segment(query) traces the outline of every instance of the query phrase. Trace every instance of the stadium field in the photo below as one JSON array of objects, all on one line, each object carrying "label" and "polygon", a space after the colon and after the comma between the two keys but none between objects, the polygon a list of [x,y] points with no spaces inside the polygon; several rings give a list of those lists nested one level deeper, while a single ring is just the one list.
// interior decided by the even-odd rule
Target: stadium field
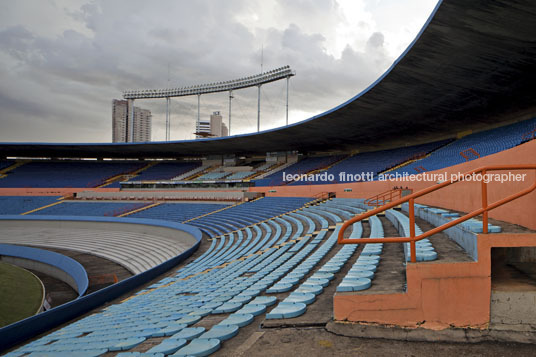
[{"label": "stadium field", "polygon": [[0,290],[0,328],[22,319],[34,315],[40,309],[42,300],[43,288],[38,278],[26,270],[10,264],[0,262],[0,286],[3,286]]}]

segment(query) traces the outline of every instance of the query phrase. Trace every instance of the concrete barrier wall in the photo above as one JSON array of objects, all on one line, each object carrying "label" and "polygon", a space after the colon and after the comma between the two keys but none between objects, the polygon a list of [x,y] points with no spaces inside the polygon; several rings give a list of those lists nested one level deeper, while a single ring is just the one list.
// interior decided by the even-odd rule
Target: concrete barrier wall
[{"label": "concrete barrier wall", "polygon": [[[171,228],[191,236],[196,243],[190,248],[179,255],[151,269],[95,292],[49,310],[7,326],[0,329],[0,350],[9,348],[28,339],[43,333],[83,314],[137,288],[159,276],[191,256],[198,248],[201,242],[202,234],[198,228],[192,226],[172,222],[143,219],[124,219],[112,217],[63,217],[57,216],[56,220],[64,219],[70,221],[103,222],[127,222],[135,224],[152,225],[156,228],[161,227]],[[39,217],[19,216],[7,216],[12,219],[47,221]]]},{"label": "concrete barrier wall", "polygon": [[38,271],[51,276],[68,284],[81,296],[85,293],[88,287],[88,278],[87,273],[83,266],[74,259],[58,253],[42,249],[8,244],[0,244],[0,256],[4,256],[3,260],[12,264],[20,266],[26,269],[30,269]]}]

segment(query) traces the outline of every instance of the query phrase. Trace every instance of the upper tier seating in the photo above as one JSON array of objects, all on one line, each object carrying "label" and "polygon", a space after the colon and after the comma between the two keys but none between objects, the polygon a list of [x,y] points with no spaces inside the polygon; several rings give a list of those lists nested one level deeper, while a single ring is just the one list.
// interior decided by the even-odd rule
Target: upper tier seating
[{"label": "upper tier seating", "polygon": [[0,215],[16,215],[24,213],[47,205],[57,202],[60,197],[54,196],[0,196]]},{"label": "upper tier seating", "polygon": [[234,173],[229,176],[225,177],[225,180],[240,180],[252,175],[255,174],[255,171],[243,171],[239,172],[236,172]]},{"label": "upper tier seating", "polygon": [[222,179],[230,174],[229,172],[210,172],[205,174],[204,174],[194,179],[195,181],[212,180],[217,180]]},{"label": "upper tier seating", "polygon": [[[314,170],[318,170],[326,167],[344,158],[346,155],[332,155],[334,156],[311,157],[305,158],[298,162],[287,167],[283,171],[287,174],[305,174],[310,172]],[[285,183],[282,171],[278,171],[273,174],[269,175],[262,179],[255,181],[257,186],[271,186],[280,185]]]},{"label": "upper tier seating", "polygon": [[34,215],[49,215],[72,216],[116,216],[129,211],[140,208],[148,204],[146,203],[105,202],[78,202],[64,201],[59,204],[31,213]]},{"label": "upper tier seating", "polygon": [[0,170],[4,169],[10,166],[15,163],[12,161],[0,161]]},{"label": "upper tier seating", "polygon": [[184,203],[164,203],[157,206],[128,215],[131,218],[138,218],[161,219],[173,221],[181,223],[196,217],[227,207],[229,206],[225,204],[206,204]]},{"label": "upper tier seating", "polygon": [[311,200],[310,198],[290,197],[266,197],[253,201],[233,206],[229,208],[213,214],[193,220],[189,224],[196,226],[211,236],[217,236],[235,230],[242,228],[277,215],[294,210],[302,206]]},{"label": "upper tier seating", "polygon": [[160,180],[168,180],[186,173],[202,165],[200,161],[195,161],[193,162],[159,162],[155,165],[150,167],[147,169],[142,171],[136,176],[130,179],[129,181],[137,181]]},{"label": "upper tier seating", "polygon": [[130,173],[142,167],[147,164],[140,162],[107,162],[85,161],[66,161],[62,162],[42,161],[34,161],[25,164],[9,172],[7,177],[0,179],[0,187],[11,187],[20,188],[29,187],[40,188],[73,187],[81,188],[88,187],[95,187],[104,183],[105,180],[117,175]]},{"label": "upper tier seating", "polygon": [[[453,142],[437,150],[427,157],[405,166],[391,172],[393,174],[417,174],[423,171],[432,171],[455,165],[461,163],[478,158],[472,151],[463,151],[473,149],[481,158],[516,146],[522,143],[526,139],[523,135],[536,128],[536,117],[529,120],[490,130],[469,135]],[[461,154],[462,152],[467,158],[467,159]]]},{"label": "upper tier seating", "polygon": [[[375,180],[379,173],[418,156],[423,156],[436,149],[448,143],[449,140],[435,142],[426,144],[387,150],[357,154],[342,161],[327,170],[328,174],[332,174],[336,178],[334,182],[319,181],[318,183],[325,183],[355,182],[354,178],[356,174],[368,173],[371,172]],[[354,177],[346,177],[345,174],[341,181],[340,173],[350,174]],[[306,182],[296,182],[296,184],[303,184]]]}]

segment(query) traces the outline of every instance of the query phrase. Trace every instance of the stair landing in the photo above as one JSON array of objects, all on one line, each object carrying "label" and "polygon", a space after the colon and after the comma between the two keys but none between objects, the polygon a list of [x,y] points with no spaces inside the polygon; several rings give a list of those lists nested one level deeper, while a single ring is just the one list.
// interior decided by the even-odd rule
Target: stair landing
[{"label": "stair landing", "polygon": [[536,247],[536,233],[504,234],[477,234],[478,261],[451,261],[438,259],[434,262],[407,263],[406,271],[407,283],[407,291],[402,293],[384,294],[345,294],[337,293],[334,297],[334,320],[412,327],[425,327],[433,329],[442,329],[452,327],[468,327],[484,329],[490,324],[491,276],[491,247]]}]

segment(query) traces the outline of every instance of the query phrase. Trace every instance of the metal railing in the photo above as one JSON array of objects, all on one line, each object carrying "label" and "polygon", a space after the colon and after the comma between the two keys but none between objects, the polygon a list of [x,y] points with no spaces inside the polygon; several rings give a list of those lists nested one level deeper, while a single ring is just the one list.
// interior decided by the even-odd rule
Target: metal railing
[{"label": "metal railing", "polygon": [[[482,214],[483,218],[483,234],[488,233],[488,212],[511,201],[528,194],[536,189],[536,177],[533,184],[527,188],[490,204],[488,202],[488,182],[486,174],[491,171],[518,170],[534,170],[536,174],[536,164],[529,164],[525,165],[502,165],[488,166],[476,169],[457,176],[453,179],[427,188],[380,207],[357,216],[345,222],[339,231],[337,243],[341,244],[376,243],[410,243],[411,262],[416,262],[416,242],[433,235],[467,220],[474,217]],[[456,183],[461,181],[465,181],[466,176],[473,177],[477,174],[481,174],[481,179],[479,180],[481,184],[481,192],[482,204],[481,208],[477,209],[449,222],[423,233],[419,236],[415,236],[415,222],[414,201],[415,199]],[[352,224],[379,213],[399,205],[406,202],[409,204],[410,237],[367,238],[343,238],[345,230]]]},{"label": "metal railing", "polygon": [[411,194],[413,191],[412,189],[394,188],[371,197],[365,200],[364,203],[369,206],[379,207],[391,202],[395,199],[403,197],[405,192],[403,191],[409,191]]}]

